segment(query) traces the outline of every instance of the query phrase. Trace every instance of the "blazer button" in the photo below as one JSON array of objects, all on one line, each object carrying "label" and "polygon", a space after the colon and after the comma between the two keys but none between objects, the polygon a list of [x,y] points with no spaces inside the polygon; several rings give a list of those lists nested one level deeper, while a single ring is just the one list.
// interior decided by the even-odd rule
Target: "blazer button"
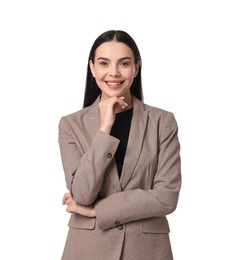
[{"label": "blazer button", "polygon": [[123,229],[123,225],[121,225],[117,226],[118,229],[121,230]]},{"label": "blazer button", "polygon": [[115,224],[119,230],[122,230],[123,229],[123,225],[121,225],[120,221],[116,221]]},{"label": "blazer button", "polygon": [[111,153],[107,153],[107,158],[111,159],[112,158],[112,154]]}]

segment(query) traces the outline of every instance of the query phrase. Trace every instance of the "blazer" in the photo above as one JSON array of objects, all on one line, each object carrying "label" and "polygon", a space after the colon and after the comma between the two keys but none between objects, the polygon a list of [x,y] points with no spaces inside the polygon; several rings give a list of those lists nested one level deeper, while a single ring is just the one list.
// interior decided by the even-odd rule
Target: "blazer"
[{"label": "blazer", "polygon": [[169,226],[166,216],[176,210],[181,184],[180,147],[178,136],[178,127],[174,115],[170,112],[144,104],[133,96],[133,113],[127,147],[121,177],[119,178],[114,156],[120,141],[112,136],[100,131],[100,116],[98,107],[99,97],[92,105],[72,114],[62,117],[59,124],[59,143],[67,187],[76,202],[85,205],[95,205],[96,218],[88,218],[75,213],[71,215],[68,234],[62,259],[67,260],[81,259],[86,260],[115,260],[119,259],[134,260],[172,260],[172,252],[169,239]]}]

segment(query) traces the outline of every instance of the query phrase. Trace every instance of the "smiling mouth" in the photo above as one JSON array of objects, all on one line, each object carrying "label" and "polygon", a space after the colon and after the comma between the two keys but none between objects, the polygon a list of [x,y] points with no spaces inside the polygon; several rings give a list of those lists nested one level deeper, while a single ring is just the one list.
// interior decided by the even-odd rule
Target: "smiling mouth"
[{"label": "smiling mouth", "polygon": [[107,85],[111,88],[117,88],[121,86],[124,81],[105,81]]}]

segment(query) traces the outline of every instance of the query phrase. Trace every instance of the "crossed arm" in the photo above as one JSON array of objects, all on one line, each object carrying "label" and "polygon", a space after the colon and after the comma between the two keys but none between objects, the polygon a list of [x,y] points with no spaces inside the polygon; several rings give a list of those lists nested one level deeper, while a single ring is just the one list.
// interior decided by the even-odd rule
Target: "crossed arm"
[{"label": "crossed arm", "polygon": [[96,215],[95,209],[94,206],[86,206],[79,204],[73,200],[71,193],[65,193],[65,194],[62,201],[63,205],[67,205],[66,211],[70,213],[75,213],[88,217],[95,217]]},{"label": "crossed arm", "polygon": [[[72,181],[71,173],[73,169],[66,169],[67,180],[70,193],[64,195],[63,203],[67,206],[67,211],[77,213],[89,217],[93,217],[97,216],[98,224],[99,228],[104,229],[109,228],[115,225],[115,220],[120,220],[120,223],[125,223],[146,218],[157,216],[165,216],[175,210],[177,204],[179,191],[181,183],[180,173],[179,142],[177,136],[177,128],[175,120],[172,114],[167,114],[164,120],[161,136],[159,151],[159,158],[157,171],[154,180],[152,189],[147,190],[135,189],[116,193],[98,201],[95,205],[93,204],[99,191],[95,188],[93,193],[91,186],[86,190],[86,186],[89,185],[88,174],[94,174],[88,168],[89,160],[94,168],[94,160],[107,152],[108,143],[113,152],[117,147],[117,143],[114,138],[102,132],[98,133],[96,138],[93,142],[91,150],[96,148],[96,156],[91,157],[92,153],[86,154],[79,160],[83,160],[86,165],[80,163],[79,172],[76,172],[75,180]],[[104,171],[108,167],[109,163],[107,158],[101,158],[102,162],[100,169]],[[105,173],[96,172],[95,176],[97,183],[101,183]],[[95,187],[101,188],[96,183],[92,178]],[[80,177],[84,177],[85,184],[78,182],[84,180]],[[98,146],[106,141],[107,145]],[[69,153],[69,159],[74,153]],[[76,192],[72,193],[72,187]],[[81,173],[87,169],[83,174]],[[67,175],[68,170],[69,174]]]}]

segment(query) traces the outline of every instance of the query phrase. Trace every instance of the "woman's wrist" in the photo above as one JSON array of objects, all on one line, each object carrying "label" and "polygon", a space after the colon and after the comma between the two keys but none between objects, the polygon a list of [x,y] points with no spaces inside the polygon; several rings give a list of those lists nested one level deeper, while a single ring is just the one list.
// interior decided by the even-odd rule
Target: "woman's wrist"
[{"label": "woman's wrist", "polygon": [[100,127],[100,130],[105,133],[108,134],[110,134],[111,128],[112,127]]},{"label": "woman's wrist", "polygon": [[90,213],[90,217],[96,217],[96,212],[94,207],[93,207]]}]

